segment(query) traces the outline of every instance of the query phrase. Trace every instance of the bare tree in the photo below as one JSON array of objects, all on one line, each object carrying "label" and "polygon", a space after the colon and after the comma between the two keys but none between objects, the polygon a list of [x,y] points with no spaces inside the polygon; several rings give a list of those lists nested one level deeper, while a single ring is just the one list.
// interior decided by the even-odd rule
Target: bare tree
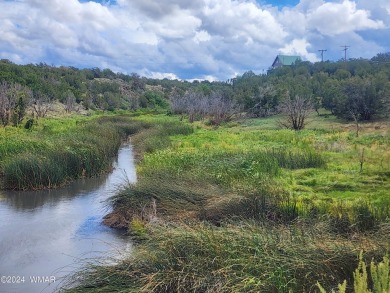
[{"label": "bare tree", "polygon": [[33,97],[30,104],[33,113],[31,114],[37,118],[42,118],[46,116],[48,112],[52,110],[52,103],[48,97],[47,95],[40,93],[34,93]]},{"label": "bare tree", "polygon": [[169,98],[170,102],[170,105],[172,113],[179,114],[184,114],[186,109],[185,104],[184,98],[175,88],[171,93]]},{"label": "bare tree", "polygon": [[10,100],[9,91],[10,87],[8,83],[3,81],[0,85],[0,121],[3,126],[7,125],[10,119],[9,118],[12,105],[12,101]]},{"label": "bare tree", "polygon": [[65,101],[64,108],[66,112],[66,113],[70,113],[75,110],[76,103],[76,99],[75,96],[71,90],[68,90],[65,95]]},{"label": "bare tree", "polygon": [[25,114],[26,105],[28,100],[30,96],[30,91],[19,84],[9,84],[4,81],[0,85],[0,123],[5,126],[9,124],[12,120],[15,126],[22,120]]},{"label": "bare tree", "polygon": [[201,91],[189,90],[182,96],[176,92],[172,94],[170,98],[171,102],[171,109],[173,113],[180,114],[187,114],[190,122],[192,123],[198,117],[202,119],[209,117],[213,124],[220,124],[221,122],[229,120],[234,113],[236,113],[236,104],[222,93],[217,91],[212,92],[208,95],[204,95]]},{"label": "bare tree", "polygon": [[230,120],[231,118],[236,112],[237,107],[235,102],[222,94],[221,92],[215,91],[208,96],[209,105],[206,113],[211,117],[212,123],[218,125],[223,122]]},{"label": "bare tree", "polygon": [[173,113],[180,114],[188,114],[188,118],[191,123],[195,121],[197,115],[202,116],[205,107],[204,96],[202,93],[194,90],[188,90],[182,95],[176,92],[173,93],[170,98],[171,102],[171,109]]},{"label": "bare tree", "polygon": [[285,114],[284,120],[279,120],[279,124],[284,127],[295,130],[300,130],[304,128],[307,122],[307,118],[313,108],[312,103],[310,98],[296,95],[293,99],[289,97],[282,102],[280,108],[281,113]]}]

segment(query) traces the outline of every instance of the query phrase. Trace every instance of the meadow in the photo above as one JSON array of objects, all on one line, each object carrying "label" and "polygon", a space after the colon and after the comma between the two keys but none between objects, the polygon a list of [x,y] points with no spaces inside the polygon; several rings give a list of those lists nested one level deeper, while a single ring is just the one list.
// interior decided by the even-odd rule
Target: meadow
[{"label": "meadow", "polygon": [[[360,252],[364,251],[363,258],[368,263],[373,260],[379,262],[389,249],[390,181],[390,123],[385,120],[360,125],[359,137],[354,130],[354,125],[326,116],[311,116],[311,122],[306,129],[298,131],[279,129],[276,122],[278,118],[235,120],[219,127],[206,126],[202,121],[190,124],[175,116],[145,115],[135,118],[141,123],[150,123],[151,127],[131,137],[138,159],[137,172],[138,182],[124,189],[111,199],[114,210],[104,221],[113,227],[124,228],[139,242],[134,253],[115,266],[90,266],[69,280],[69,292],[320,292],[317,282],[329,290],[346,281],[346,292],[369,292],[354,290],[354,271],[358,265]],[[389,269],[383,273],[389,280]]]}]

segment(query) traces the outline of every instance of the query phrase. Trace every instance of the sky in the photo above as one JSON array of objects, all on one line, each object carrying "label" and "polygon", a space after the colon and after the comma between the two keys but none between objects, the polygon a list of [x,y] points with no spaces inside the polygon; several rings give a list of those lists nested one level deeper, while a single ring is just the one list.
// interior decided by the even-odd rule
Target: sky
[{"label": "sky", "polygon": [[79,68],[108,68],[115,72],[130,74],[134,72],[147,77],[191,80],[201,79],[225,81],[250,70],[258,74],[266,72],[278,54],[299,55],[304,60],[314,62],[322,60],[319,50],[324,50],[324,60],[338,61],[344,57],[343,45],[348,45],[347,58],[371,58],[379,53],[390,52],[390,0],[384,0],[163,0],[97,0],[93,1],[77,0],[0,0],[0,59],[7,59],[17,64],[43,63],[56,66],[71,66]]}]

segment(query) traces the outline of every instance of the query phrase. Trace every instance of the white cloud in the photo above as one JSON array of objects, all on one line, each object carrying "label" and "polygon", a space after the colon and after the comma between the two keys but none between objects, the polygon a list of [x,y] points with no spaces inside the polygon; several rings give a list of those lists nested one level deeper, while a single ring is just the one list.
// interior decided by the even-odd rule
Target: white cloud
[{"label": "white cloud", "polygon": [[143,76],[144,76],[155,79],[162,79],[166,78],[172,80],[179,79],[177,75],[173,73],[161,72],[151,72],[146,69],[141,72]]},{"label": "white cloud", "polygon": [[145,0],[141,1],[137,0],[116,0],[120,6],[138,10],[141,14],[149,16],[152,19],[168,16],[178,11],[196,11],[200,9],[203,5],[203,1],[183,0],[166,0],[162,3],[161,1],[157,0]]},{"label": "white cloud", "polygon": [[289,54],[298,54],[310,61],[317,61],[318,49],[327,48],[327,57],[337,59],[342,55],[340,45],[347,44],[352,46],[350,52],[362,53],[365,58],[379,53],[375,50],[390,51],[390,41],[382,37],[389,33],[390,21],[388,0],[301,0],[297,6],[279,9],[270,5],[260,5],[254,0],[168,0],[163,2],[158,0],[119,0],[102,4],[95,2],[80,2],[76,0],[10,0],[0,2],[0,56],[15,62],[26,63],[45,62],[49,64],[88,67],[106,67],[126,73],[137,72],[155,76],[189,79],[227,79],[249,70],[260,72],[269,67],[279,50]]},{"label": "white cloud", "polygon": [[300,3],[294,8],[293,9],[304,13],[307,14],[316,9],[326,3],[325,2],[324,0],[300,0]]},{"label": "white cloud", "polygon": [[315,62],[320,61],[318,57],[313,53],[309,53],[307,49],[311,46],[310,45],[305,39],[295,39],[290,43],[288,44],[284,47],[280,49],[281,54],[294,55],[298,55],[311,62]]},{"label": "white cloud", "polygon": [[332,36],[345,33],[362,30],[384,28],[384,23],[380,20],[372,20],[370,17],[370,12],[366,10],[357,9],[355,1],[344,0],[342,3],[333,3],[329,2],[323,4],[308,14],[308,26],[314,28],[322,34]]},{"label": "white cloud", "polygon": [[217,81],[218,81],[218,78],[212,75],[204,75],[206,76],[202,76],[197,78],[190,79],[186,79],[186,81],[190,82],[199,81],[205,81],[205,80],[210,82]]},{"label": "white cloud", "polygon": [[161,18],[158,22],[151,21],[147,26],[147,28],[155,33],[159,38],[180,39],[185,38],[189,38],[193,37],[195,33],[201,24],[201,20],[191,15],[184,12],[176,12],[170,17],[165,17]]},{"label": "white cloud", "polygon": [[295,9],[284,9],[279,13],[278,17],[278,21],[284,26],[285,30],[288,30],[289,34],[292,35],[303,35],[306,33],[307,27],[307,20],[305,14]]},{"label": "white cloud", "polygon": [[196,44],[198,44],[202,42],[206,42],[210,40],[211,38],[211,37],[208,33],[207,31],[202,30],[197,32],[196,33],[193,39]]},{"label": "white cloud", "polygon": [[250,40],[271,43],[280,43],[286,35],[286,33],[281,26],[270,12],[262,9],[253,2],[251,2],[240,0],[236,1],[226,0],[205,0],[206,4],[202,12],[203,28],[208,31],[210,35],[216,35],[223,36],[226,40],[232,42],[244,40],[245,41]]}]

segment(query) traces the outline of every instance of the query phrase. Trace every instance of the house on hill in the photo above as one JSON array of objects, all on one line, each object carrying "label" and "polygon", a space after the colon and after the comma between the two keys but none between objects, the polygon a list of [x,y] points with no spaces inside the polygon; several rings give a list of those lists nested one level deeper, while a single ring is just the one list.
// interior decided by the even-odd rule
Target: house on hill
[{"label": "house on hill", "polygon": [[277,55],[271,67],[273,69],[274,69],[285,66],[290,66],[294,64],[298,61],[301,61],[301,57],[299,56],[280,55]]}]

